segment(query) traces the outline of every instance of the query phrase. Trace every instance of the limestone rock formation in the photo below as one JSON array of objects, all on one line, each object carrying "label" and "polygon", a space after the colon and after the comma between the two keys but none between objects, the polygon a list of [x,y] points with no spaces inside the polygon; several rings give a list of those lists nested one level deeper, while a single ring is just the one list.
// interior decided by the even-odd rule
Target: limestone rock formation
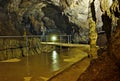
[{"label": "limestone rock formation", "polygon": [[[116,71],[118,71],[120,67],[120,62],[119,64],[120,58],[119,49],[120,41],[119,43],[120,31],[119,24],[120,22],[118,21],[120,18],[120,0],[0,0],[0,36],[3,35],[19,35],[23,36],[25,32],[27,36],[28,35],[48,35],[52,34],[65,35],[71,35],[72,37],[71,43],[89,43],[91,44],[91,48],[96,46],[97,33],[101,33],[101,30],[105,31],[105,33],[107,40],[107,52],[103,53],[103,55],[99,54],[100,55],[98,59],[92,61],[90,66],[86,73],[81,76],[80,77],[78,81],[94,81],[92,80],[100,81],[107,81],[105,80],[112,81],[120,81],[118,77],[119,77],[119,73]],[[17,57],[26,56],[26,46],[24,46],[25,42],[24,40],[24,42],[20,40],[19,41],[15,39],[7,40],[1,38],[0,41],[0,60],[8,59],[13,57]],[[27,48],[31,49],[32,55],[36,52],[40,52],[40,48],[38,47],[34,48],[34,43]],[[89,50],[93,52],[93,57],[97,51],[94,48]],[[91,78],[91,73],[94,73],[94,77]],[[111,73],[115,74],[114,77],[109,73]],[[9,48],[8,44],[12,44],[11,48],[10,46]],[[105,76],[105,72],[110,74]],[[89,8],[91,8],[90,12]],[[35,40],[38,41],[39,43],[39,40]],[[16,54],[14,53],[19,52]],[[31,41],[30,39],[29,42]]]},{"label": "limestone rock formation", "polygon": [[37,38],[30,38],[26,37],[28,38],[24,37],[19,37],[17,38],[1,38],[0,41],[0,61],[3,60],[5,60],[15,58],[19,58],[27,56],[35,55],[40,54],[43,52],[49,53],[50,52],[55,49],[54,46],[49,45],[47,46],[41,45],[39,37]]},{"label": "limestone rock formation", "polygon": [[[0,23],[0,31],[8,31],[5,29],[9,29],[10,32],[8,33],[0,32],[1,35],[24,35],[24,28],[26,31],[28,36],[29,35],[31,34],[36,35],[49,35],[53,33],[63,35],[71,35],[72,37],[72,38],[71,42],[76,43],[89,43],[90,41],[89,37],[90,33],[89,21],[88,20],[89,16],[88,16],[90,12],[88,10],[90,6],[89,0],[9,0],[3,1],[5,0],[0,0],[1,3],[0,8],[1,12],[0,13],[1,22],[3,22],[4,23]],[[114,2],[111,0],[94,0],[94,1],[93,5],[96,7],[91,10],[95,10],[95,11],[92,16],[94,16],[96,27],[97,32],[99,33],[102,29],[102,24],[103,26],[103,28],[107,35],[107,39],[110,36],[109,27],[104,27],[106,26],[102,21],[102,20],[101,16],[105,14],[112,19],[111,21],[112,23],[111,30],[114,31],[117,21],[117,19],[112,11],[111,13],[109,8],[111,7],[111,10],[116,11],[119,9],[117,5],[118,4],[117,0],[115,0],[116,2],[116,4],[111,4]],[[108,29],[108,33],[107,31]]]},{"label": "limestone rock formation", "polygon": [[[102,16],[103,26],[104,30],[105,30],[108,41],[107,42],[107,49],[103,50],[105,49],[100,49],[98,52],[99,58],[95,60],[92,60],[90,65],[88,69],[79,77],[78,81],[118,81],[120,80],[119,76],[120,76],[119,68],[120,70],[120,54],[117,52],[119,52],[119,48],[120,44],[119,42],[120,38],[119,40],[120,30],[120,1],[118,0],[114,0],[112,4],[111,3],[111,1],[113,0],[100,0],[102,1],[106,1],[104,2],[105,3],[101,2],[103,14]],[[104,4],[106,3],[110,3],[110,4]],[[116,22],[117,20],[117,24]],[[92,76],[91,74],[92,72]]]},{"label": "limestone rock formation", "polygon": [[[40,34],[42,33],[42,29],[48,29],[46,32],[53,29],[58,29],[55,31],[60,31],[60,32],[65,34],[72,35],[72,42],[77,43],[88,43],[89,41],[89,29],[88,18],[88,14],[89,0],[11,0],[4,2],[6,1],[1,0],[3,3],[1,7],[2,8],[7,11],[8,17],[9,15],[10,20],[12,20],[12,24],[15,26],[16,30],[19,30],[21,35],[23,35],[23,29],[26,27],[29,33],[27,34]],[[101,13],[102,15],[100,8],[100,2],[99,0],[95,0],[95,6],[97,22],[97,28],[98,30],[101,29],[102,24],[101,17]],[[47,19],[47,20],[44,19],[48,18]]]}]

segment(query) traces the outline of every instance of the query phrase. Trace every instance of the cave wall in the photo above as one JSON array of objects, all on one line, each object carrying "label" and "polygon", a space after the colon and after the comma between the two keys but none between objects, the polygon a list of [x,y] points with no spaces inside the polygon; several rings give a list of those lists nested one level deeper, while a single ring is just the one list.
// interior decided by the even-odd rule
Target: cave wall
[{"label": "cave wall", "polygon": [[[111,42],[110,41],[109,49],[111,54],[111,58],[113,58],[114,61],[117,62],[117,64],[120,67],[120,63],[119,63],[120,62],[120,47],[119,46],[120,46],[120,19],[118,20],[118,24],[115,31],[114,31],[114,33],[112,33]],[[113,58],[114,57],[114,58]]]},{"label": "cave wall", "polygon": [[107,40],[107,48],[102,48],[98,50],[98,55],[99,55],[97,59],[91,60],[90,66],[88,68],[82,75],[80,75],[79,79],[76,81],[120,81],[120,70],[119,72],[120,68],[120,48],[119,50],[120,44],[120,1],[118,0],[114,0],[112,4],[107,4],[104,2],[108,2],[111,0],[107,1],[109,0],[103,0],[103,4],[100,4],[105,8],[101,8],[103,12],[102,16],[103,24],[103,28],[106,34]]},{"label": "cave wall", "polygon": [[[5,0],[0,0],[1,3],[0,8],[0,14],[1,22],[0,27],[1,31],[4,31],[8,33],[0,32],[0,35],[22,35],[24,34],[24,30],[26,30],[28,35],[32,34],[37,35],[42,35],[44,31],[47,35],[49,31],[52,31],[52,33],[57,32],[58,34],[71,35],[72,35],[72,42],[75,43],[89,43],[89,33],[88,14],[89,0],[48,0],[9,0],[3,1]],[[116,6],[114,5],[112,5],[113,0],[106,1],[108,0],[96,0],[94,1],[95,9],[95,14],[94,14],[96,18],[96,28],[97,32],[101,31],[106,28],[103,24],[101,15],[102,16],[105,12],[106,10],[108,17],[110,17],[110,12],[109,8],[112,6]],[[116,19],[113,14],[112,16],[111,14],[112,20],[111,19],[112,24],[112,28],[110,29],[114,30],[114,26],[116,26]],[[114,9],[115,11],[115,7],[110,9]],[[109,33],[110,30],[107,29]],[[102,25],[104,26],[102,29]],[[3,13],[4,15],[4,16],[2,15]],[[7,28],[8,30],[6,30]],[[9,32],[7,31],[9,30]],[[109,37],[108,35],[107,37]],[[2,20],[3,19],[5,20]]]},{"label": "cave wall", "polygon": [[15,37],[11,38],[7,37],[9,38],[1,38],[0,41],[0,61],[14,58],[19,58],[27,56],[38,55],[44,53],[48,53],[55,49],[55,46],[49,45],[43,45],[39,42],[41,41],[40,38],[29,37],[25,38],[27,37],[17,37],[19,38]]},{"label": "cave wall", "polygon": [[[3,10],[6,10],[6,13],[11,21],[10,23],[12,23],[15,29],[19,31],[19,34],[17,35],[23,35],[24,28],[26,28],[27,34],[41,34],[43,30],[51,28],[56,28],[58,32],[65,34],[72,35],[72,42],[77,43],[88,43],[89,41],[89,32],[88,19],[87,21],[88,16],[88,12],[89,0],[68,0],[31,0],[13,0],[5,1],[1,0],[2,3],[1,8],[3,8]],[[98,31],[99,29],[101,30],[102,23],[101,19],[101,15],[102,13],[100,9],[100,2],[99,0],[95,0],[96,11],[97,23],[97,27]]]}]

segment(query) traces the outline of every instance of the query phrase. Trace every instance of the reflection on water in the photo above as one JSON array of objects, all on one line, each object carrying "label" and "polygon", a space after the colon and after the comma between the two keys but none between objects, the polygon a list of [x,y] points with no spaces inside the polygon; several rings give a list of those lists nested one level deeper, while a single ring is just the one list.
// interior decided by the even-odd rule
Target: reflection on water
[{"label": "reflection on water", "polygon": [[[52,75],[55,71],[58,71],[62,67],[68,64],[67,62],[64,62],[65,57],[66,53],[64,50],[63,53],[58,51],[59,50],[55,50],[50,53],[40,53],[42,54],[32,56],[26,57],[21,58],[20,61],[16,62],[9,63],[9,62],[6,63],[0,62],[0,81],[23,81],[24,77],[36,77]],[[32,80],[35,81],[37,80]],[[29,72],[29,76],[28,75]],[[70,54],[69,55],[70,57]],[[16,77],[18,78],[15,78]]]},{"label": "reflection on water", "polygon": [[55,71],[59,69],[59,56],[56,50],[55,49],[52,53],[52,67],[53,71]]},{"label": "reflection on water", "polygon": [[55,49],[52,53],[52,56],[53,64],[57,63],[58,59],[57,61],[58,55],[58,54]]},{"label": "reflection on water", "polygon": [[21,60],[17,58],[14,58],[12,59],[0,61],[1,62],[19,62]]}]

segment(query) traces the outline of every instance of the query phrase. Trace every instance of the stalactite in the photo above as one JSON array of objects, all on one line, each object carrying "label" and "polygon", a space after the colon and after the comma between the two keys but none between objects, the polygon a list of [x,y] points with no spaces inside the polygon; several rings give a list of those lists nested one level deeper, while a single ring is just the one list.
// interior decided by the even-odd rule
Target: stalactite
[{"label": "stalactite", "polygon": [[[105,29],[107,40],[107,45],[109,57],[111,55],[113,59],[113,55],[114,56],[111,52],[110,46],[112,45],[111,41],[112,42],[111,40],[113,39],[111,39],[113,34],[114,34],[115,29],[116,31],[117,22],[118,18],[119,20],[120,14],[119,5],[120,5],[118,1],[119,0],[114,0],[110,6],[109,7],[108,3],[106,7],[108,7],[106,11],[105,8],[101,7],[102,9],[103,11],[104,9],[104,12],[102,16],[103,26],[104,31]],[[106,3],[102,4],[101,5],[101,6],[105,4]]]},{"label": "stalactite", "polygon": [[[107,38],[109,43],[110,42],[110,38],[112,33],[115,31],[116,28],[115,28],[117,24],[117,21],[120,15],[119,12],[120,13],[120,10],[119,10],[119,3],[118,0],[114,0],[114,1],[112,1],[112,4],[109,3],[109,0],[105,0],[105,1],[103,0],[101,1],[101,8],[103,12],[103,16],[105,16],[103,20],[104,20],[103,23],[106,22],[107,19],[108,19],[107,16],[109,17],[109,20],[111,20],[110,23],[108,22],[109,24],[108,25],[103,25],[103,28],[107,30],[105,30],[106,31]],[[105,19],[106,17],[107,19]],[[103,1],[104,1],[104,2]],[[108,4],[109,3],[109,4]]]},{"label": "stalactite", "polygon": [[118,0],[115,0],[112,5],[111,8],[111,10],[116,12],[117,10],[120,14],[119,4]]},{"label": "stalactite", "polygon": [[12,13],[13,12],[17,12],[19,9],[19,5],[21,2],[21,0],[10,0],[10,1],[7,7],[9,12]]}]

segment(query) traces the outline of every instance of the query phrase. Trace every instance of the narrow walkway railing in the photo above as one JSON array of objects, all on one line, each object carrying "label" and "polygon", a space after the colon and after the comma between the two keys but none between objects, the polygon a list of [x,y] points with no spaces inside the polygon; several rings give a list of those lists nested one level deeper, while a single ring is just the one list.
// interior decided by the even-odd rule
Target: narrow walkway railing
[{"label": "narrow walkway railing", "polygon": [[[17,40],[19,40],[19,45],[20,43],[21,47],[27,47],[31,45],[30,43],[34,44],[33,43],[35,44],[33,45],[39,45],[36,43],[40,42],[38,43],[43,42],[49,42],[64,43],[69,43],[67,44],[71,43],[71,35],[44,35],[46,36],[38,35],[26,35],[22,36],[0,36],[0,50],[12,48],[14,48],[14,46],[18,47],[16,43],[18,43],[18,41],[14,41],[14,39]],[[39,40],[34,40],[34,38],[37,38]],[[4,47],[1,46],[5,45],[4,46]],[[29,40],[30,39],[32,40]]]}]

